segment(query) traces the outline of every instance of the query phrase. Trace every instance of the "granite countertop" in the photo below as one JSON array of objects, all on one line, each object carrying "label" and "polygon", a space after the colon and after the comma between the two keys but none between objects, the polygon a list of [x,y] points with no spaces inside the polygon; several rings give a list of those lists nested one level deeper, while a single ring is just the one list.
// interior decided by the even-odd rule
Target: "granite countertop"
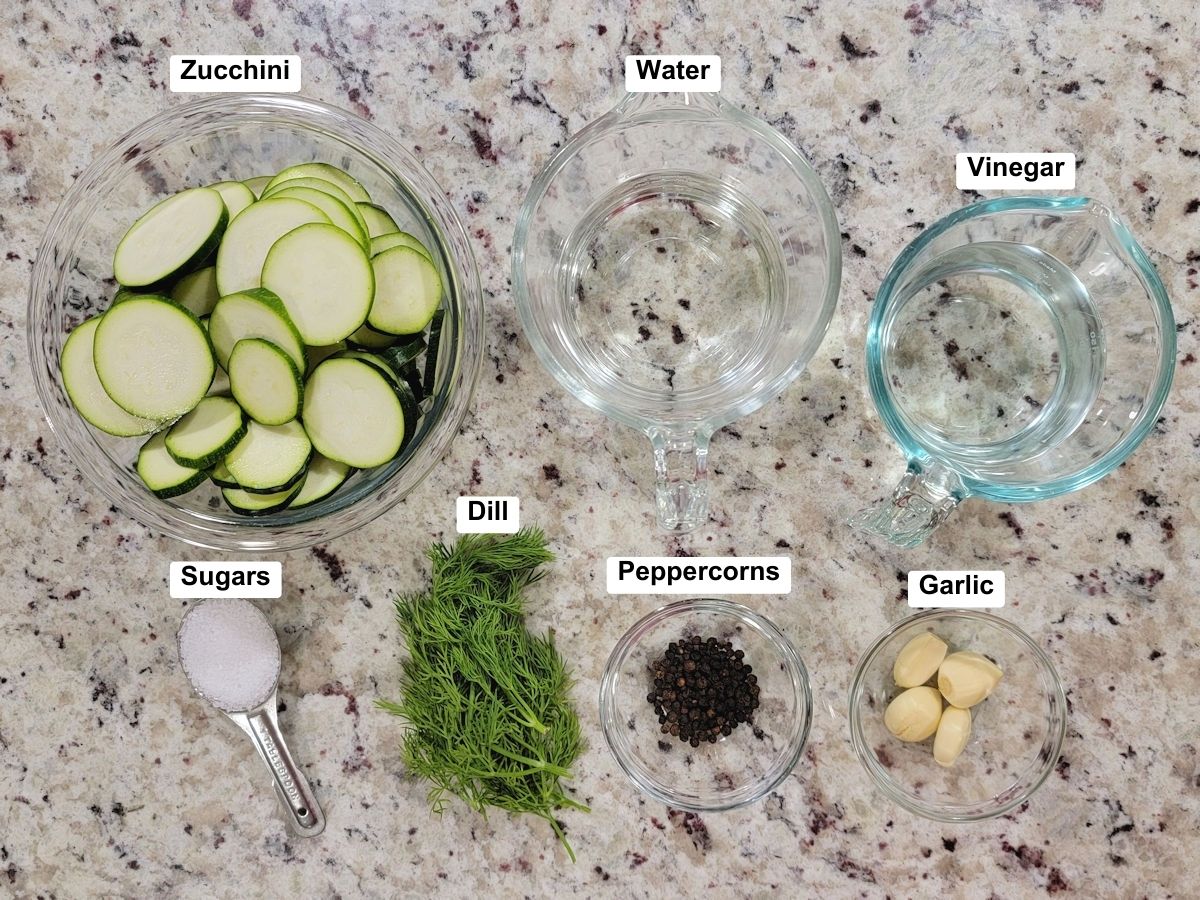
[{"label": "granite countertop", "polygon": [[[207,10],[190,1],[157,10],[71,1],[9,7],[0,39],[0,238],[0,533],[0,897],[519,895],[716,896],[1194,896],[1200,815],[1200,626],[1192,617],[1200,567],[1200,366],[1195,366],[1200,292],[1200,29],[1188,1],[1080,0],[1070,3],[928,0],[916,3],[620,4],[499,2],[412,5],[245,0]],[[449,194],[472,236],[486,291],[489,342],[474,414],[450,454],[403,505],[351,536],[285,556],[286,599],[264,605],[284,644],[281,725],[324,805],[329,828],[316,840],[286,834],[264,771],[247,743],[187,690],[172,641],[184,606],[166,593],[169,560],[213,557],[147,531],[86,485],[39,413],[25,350],[25,296],[39,237],[63,193],[95,153],[151,113],[182,100],[165,89],[168,55],[182,51],[302,54],[305,94],[353,109],[413,148]],[[727,98],[778,126],[813,160],[832,196],[845,235],[841,304],[811,370],[778,400],[715,436],[711,525],[681,540],[658,533],[652,519],[650,455],[643,439],[573,402],[538,365],[518,326],[507,273],[515,213],[533,174],[564,139],[619,99],[626,52],[720,52]],[[953,153],[962,150],[1071,150],[1079,156],[1079,191],[1113,201],[1148,248],[1175,303],[1180,347],[1176,385],[1156,431],[1116,474],[1083,492],[1027,507],[968,502],[925,549],[901,551],[850,532],[845,516],[890,491],[904,464],[871,407],[862,372],[863,335],[874,292],[895,254],[922,228],[968,200],[953,185]],[[588,743],[574,787],[594,812],[562,815],[580,860],[572,865],[544,823],[495,815],[485,821],[456,802],[438,819],[399,765],[397,724],[371,703],[396,691],[399,649],[387,592],[420,585],[426,570],[414,548],[453,533],[453,498],[462,492],[521,495],[525,520],[545,527],[559,558],[533,594],[532,627],[553,627],[577,674],[575,695]],[[686,815],[638,797],[605,748],[596,717],[597,679],[614,640],[662,598],[606,595],[602,574],[607,555],[684,553],[792,554],[792,595],[750,599],[794,638],[811,671],[817,712],[806,754],[791,776],[763,802],[728,814]],[[904,573],[925,568],[1003,568],[1009,577],[1007,617],[1027,630],[1057,664],[1071,705],[1066,744],[1055,772],[1029,804],[997,820],[951,827],[911,817],[876,793],[849,746],[845,699],[853,662],[876,633],[905,614]]]}]

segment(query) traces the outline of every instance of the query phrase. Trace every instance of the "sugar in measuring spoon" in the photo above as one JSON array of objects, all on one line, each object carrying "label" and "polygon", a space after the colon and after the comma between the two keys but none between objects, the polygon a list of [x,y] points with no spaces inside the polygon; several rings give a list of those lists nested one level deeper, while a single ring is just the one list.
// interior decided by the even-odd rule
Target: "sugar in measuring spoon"
[{"label": "sugar in measuring spoon", "polygon": [[296,765],[280,733],[277,715],[277,684],[281,666],[281,653],[276,634],[261,611],[247,600],[219,598],[198,603],[185,615],[177,636],[182,667],[194,690],[229,718],[248,735],[274,778],[277,795],[286,812],[286,820],[293,831],[302,836],[316,836],[324,829],[325,819],[308,783]]}]

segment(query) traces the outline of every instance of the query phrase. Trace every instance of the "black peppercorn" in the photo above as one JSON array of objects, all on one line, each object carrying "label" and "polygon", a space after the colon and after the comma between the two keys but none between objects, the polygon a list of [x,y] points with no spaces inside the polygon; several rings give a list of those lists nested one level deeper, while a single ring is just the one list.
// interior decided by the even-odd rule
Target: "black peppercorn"
[{"label": "black peppercorn", "polygon": [[647,701],[654,707],[663,734],[668,733],[697,748],[701,742],[714,743],[721,737],[730,735],[739,724],[750,721],[759,704],[759,687],[742,650],[735,650],[730,642],[694,635],[670,643],[662,656],[650,666],[654,689],[647,694]]}]

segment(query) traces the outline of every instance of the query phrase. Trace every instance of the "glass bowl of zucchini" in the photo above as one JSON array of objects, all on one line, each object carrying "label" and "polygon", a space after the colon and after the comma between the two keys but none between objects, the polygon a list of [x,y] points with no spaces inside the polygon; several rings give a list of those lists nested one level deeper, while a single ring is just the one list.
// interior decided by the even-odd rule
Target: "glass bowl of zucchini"
[{"label": "glass bowl of zucchini", "polygon": [[47,228],[35,262],[29,300],[28,340],[37,391],[52,429],[86,477],[115,505],[151,528],[200,547],[281,552],[328,540],[367,523],[404,498],[445,454],[469,408],[482,361],[482,293],[467,235],[444,193],[420,163],[395,140],[353,114],[310,100],[277,94],[205,99],[164,111],[130,132],[97,158],[75,182]]}]

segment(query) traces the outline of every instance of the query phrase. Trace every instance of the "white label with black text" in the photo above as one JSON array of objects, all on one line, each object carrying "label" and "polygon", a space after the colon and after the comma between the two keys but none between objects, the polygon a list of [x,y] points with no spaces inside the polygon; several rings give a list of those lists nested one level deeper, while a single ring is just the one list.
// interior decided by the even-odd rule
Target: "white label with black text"
[{"label": "white label with black text", "polygon": [[461,496],[456,500],[456,526],[459,534],[477,534],[481,533],[502,534],[514,534],[520,529],[520,502],[518,497],[483,497]]},{"label": "white label with black text", "polygon": [[718,55],[632,55],[625,57],[625,89],[630,92],[660,92],[664,91],[717,92],[721,90],[721,61]]},{"label": "white label with black text", "polygon": [[170,88],[172,92],[269,92],[292,93],[301,91],[301,58],[297,55],[172,55],[169,62]]},{"label": "white label with black text", "polygon": [[1002,608],[1005,604],[1005,577],[1003,571],[910,571],[908,575],[908,604],[910,608],[931,608],[954,607],[977,608]]},{"label": "white label with black text", "polygon": [[278,561],[192,562],[186,561],[172,561],[170,565],[170,597],[178,599],[233,597],[252,599],[276,599],[282,596],[282,563]]},{"label": "white label with black text", "polygon": [[961,190],[1075,190],[1075,153],[957,153],[956,158],[956,187]]},{"label": "white label with black text", "polygon": [[610,594],[712,594],[723,595],[746,594],[785,594],[791,591],[790,557],[609,557],[606,566],[607,589]]}]

